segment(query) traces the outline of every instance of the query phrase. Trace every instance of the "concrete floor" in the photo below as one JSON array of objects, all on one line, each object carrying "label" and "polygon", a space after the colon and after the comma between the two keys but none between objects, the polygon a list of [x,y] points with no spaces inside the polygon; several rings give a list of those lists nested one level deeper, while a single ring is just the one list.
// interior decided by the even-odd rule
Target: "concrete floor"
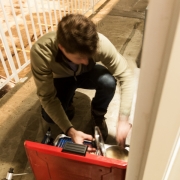
[{"label": "concrete floor", "polygon": [[[5,178],[10,167],[14,168],[15,173],[31,172],[30,174],[23,176],[18,176],[14,177],[14,180],[33,180],[34,178],[33,174],[30,169],[24,148],[24,141],[29,140],[37,142],[41,142],[42,139],[49,125],[42,120],[40,113],[40,104],[36,95],[36,88],[30,71],[26,77],[6,94],[0,101],[0,177],[1,179]],[[112,1],[108,1],[97,11],[98,12],[90,17],[97,22],[99,18],[103,19],[98,23],[98,31],[107,36],[116,47],[120,53],[124,55],[128,61],[138,61],[139,59],[141,50],[144,25],[144,12],[135,12],[126,5],[125,1],[113,1],[117,2],[111,11],[109,12],[110,2],[112,6]],[[88,90],[78,89],[74,98],[74,102],[76,113],[72,121],[74,127],[87,133],[89,132],[88,124],[90,119],[90,106],[91,100],[94,95],[94,91]],[[106,115],[109,134],[106,144],[116,144],[115,138],[116,126],[119,108],[119,88],[118,86],[115,95],[109,107],[107,115]],[[52,137],[55,137],[62,132],[56,125],[51,125],[52,133]],[[136,69],[136,77],[138,82],[139,69]]]}]

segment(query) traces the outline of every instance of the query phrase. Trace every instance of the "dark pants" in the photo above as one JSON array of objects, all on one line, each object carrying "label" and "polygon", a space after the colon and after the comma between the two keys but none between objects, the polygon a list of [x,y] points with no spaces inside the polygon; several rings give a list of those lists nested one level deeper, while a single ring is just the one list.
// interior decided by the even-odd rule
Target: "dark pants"
[{"label": "dark pants", "polygon": [[[89,89],[96,90],[95,96],[92,100],[92,108],[96,110],[96,111],[105,112],[107,111],[108,106],[112,99],[114,95],[116,87],[116,81],[115,79],[108,70],[103,66],[98,64],[97,63],[91,71],[90,71],[77,76],[76,77],[76,81],[74,77],[60,78],[55,78],[54,80],[54,84],[57,91],[57,96],[61,102],[62,105],[66,113],[68,107],[71,103],[74,95],[77,88]],[[43,109],[42,114],[45,120],[49,122],[50,122],[50,118]]]}]

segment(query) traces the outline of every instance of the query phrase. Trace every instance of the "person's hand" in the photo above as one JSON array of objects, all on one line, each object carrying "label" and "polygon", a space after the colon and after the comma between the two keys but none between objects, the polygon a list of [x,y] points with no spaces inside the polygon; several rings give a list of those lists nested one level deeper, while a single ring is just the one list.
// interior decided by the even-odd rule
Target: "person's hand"
[{"label": "person's hand", "polygon": [[[83,141],[86,140],[92,141],[93,139],[94,138],[90,135],[84,133],[80,131],[75,130],[72,126],[72,129],[71,127],[67,133],[69,137],[70,136],[71,137],[73,142],[79,144],[83,144]],[[97,150],[94,148],[88,147],[88,151],[91,152],[93,152]]]},{"label": "person's hand", "polygon": [[124,148],[125,144],[125,141],[127,136],[129,132],[132,127],[132,126],[128,121],[128,116],[121,115],[119,118],[117,125],[116,138],[117,143],[118,143],[121,148]]}]

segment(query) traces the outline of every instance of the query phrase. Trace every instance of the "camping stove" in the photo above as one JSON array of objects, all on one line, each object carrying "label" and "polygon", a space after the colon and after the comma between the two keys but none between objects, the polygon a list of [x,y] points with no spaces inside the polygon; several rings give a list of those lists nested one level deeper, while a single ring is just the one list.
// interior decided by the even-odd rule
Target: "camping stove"
[{"label": "camping stove", "polygon": [[[28,159],[34,174],[36,180],[97,180],[125,180],[125,175],[127,164],[127,162],[122,160],[110,158],[106,157],[106,149],[111,145],[105,145],[101,133],[98,127],[95,127],[95,136],[94,134],[95,141],[86,141],[82,144],[73,143],[71,138],[63,134],[58,135],[54,141],[53,146],[51,145],[26,141],[25,143],[25,147]],[[87,151],[88,146],[96,148],[96,153],[92,154]]]}]

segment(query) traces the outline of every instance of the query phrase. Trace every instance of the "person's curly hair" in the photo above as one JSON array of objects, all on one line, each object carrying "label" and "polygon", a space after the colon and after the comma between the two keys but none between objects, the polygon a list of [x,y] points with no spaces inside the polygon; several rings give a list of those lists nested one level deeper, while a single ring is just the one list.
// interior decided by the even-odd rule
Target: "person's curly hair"
[{"label": "person's curly hair", "polygon": [[83,15],[79,14],[70,14],[65,16],[64,16],[60,22],[58,24],[57,34],[57,38],[58,44],[59,44],[69,53],[79,53],[89,55],[93,55],[96,51],[97,50],[98,36],[95,24],[89,19]]}]

